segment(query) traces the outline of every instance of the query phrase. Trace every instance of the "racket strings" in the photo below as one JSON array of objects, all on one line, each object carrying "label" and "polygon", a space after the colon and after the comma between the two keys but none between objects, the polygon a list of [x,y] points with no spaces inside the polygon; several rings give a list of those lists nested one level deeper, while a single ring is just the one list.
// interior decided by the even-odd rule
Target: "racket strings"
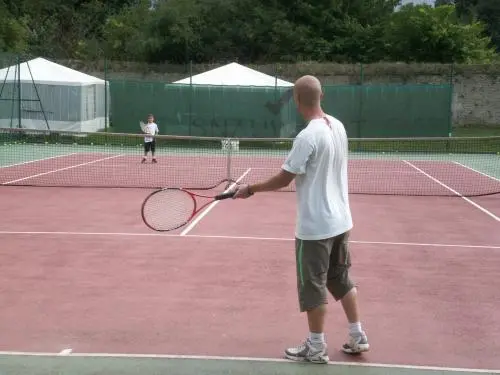
[{"label": "racket strings", "polygon": [[157,230],[164,231],[172,230],[180,227],[186,223],[190,219],[194,212],[195,208],[195,202],[190,194],[181,190],[173,189],[165,189],[153,194],[146,202],[143,208],[143,214],[147,219],[148,224]]}]

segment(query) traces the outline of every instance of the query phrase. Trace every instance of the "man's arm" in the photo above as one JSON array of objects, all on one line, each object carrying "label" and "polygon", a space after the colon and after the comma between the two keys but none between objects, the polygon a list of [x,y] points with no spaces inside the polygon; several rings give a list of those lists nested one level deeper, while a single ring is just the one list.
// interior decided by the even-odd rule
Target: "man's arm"
[{"label": "man's arm", "polygon": [[264,182],[251,185],[249,185],[248,189],[251,194],[258,192],[261,192],[278,190],[287,186],[292,182],[296,175],[285,170],[281,169],[279,173]]},{"label": "man's arm", "polygon": [[234,198],[245,198],[257,192],[273,191],[288,186],[298,174],[304,174],[310,157],[313,152],[314,148],[310,141],[305,138],[301,137],[296,139],[290,152],[279,173],[267,180],[263,182],[250,185],[243,185],[237,188]]}]

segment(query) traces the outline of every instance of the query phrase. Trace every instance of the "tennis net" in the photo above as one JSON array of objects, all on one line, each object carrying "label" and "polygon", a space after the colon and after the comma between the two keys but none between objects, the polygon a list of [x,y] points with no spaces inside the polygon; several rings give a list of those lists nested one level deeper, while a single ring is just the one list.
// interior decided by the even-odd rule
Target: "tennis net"
[{"label": "tennis net", "polygon": [[[244,183],[252,183],[266,179],[277,173],[293,143],[293,139],[250,139],[246,138],[234,139],[206,137],[174,136],[156,136],[156,164],[151,163],[151,155],[145,164],[141,163],[144,152],[144,136],[132,134],[72,132],[9,128],[2,128],[0,132],[0,185],[5,186],[42,186],[120,188],[144,188],[181,187],[191,189],[203,189],[215,185],[225,178]],[[500,137],[464,138],[398,138],[376,139],[370,138],[349,140],[349,189],[351,194],[368,194],[430,196],[474,196],[500,194]],[[293,183],[280,191],[295,191]]]}]

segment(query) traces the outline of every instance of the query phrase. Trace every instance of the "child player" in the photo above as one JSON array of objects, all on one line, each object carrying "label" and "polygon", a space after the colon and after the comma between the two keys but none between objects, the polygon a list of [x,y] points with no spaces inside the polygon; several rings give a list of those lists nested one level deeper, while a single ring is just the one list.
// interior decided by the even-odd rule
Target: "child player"
[{"label": "child player", "polygon": [[151,113],[148,117],[148,123],[143,127],[143,132],[149,135],[144,137],[144,156],[141,163],[145,163],[147,160],[147,155],[149,151],[151,151],[152,157],[152,162],[157,164],[157,160],[155,158],[155,142],[154,135],[157,135],[159,132],[158,126],[154,121],[154,117]]}]

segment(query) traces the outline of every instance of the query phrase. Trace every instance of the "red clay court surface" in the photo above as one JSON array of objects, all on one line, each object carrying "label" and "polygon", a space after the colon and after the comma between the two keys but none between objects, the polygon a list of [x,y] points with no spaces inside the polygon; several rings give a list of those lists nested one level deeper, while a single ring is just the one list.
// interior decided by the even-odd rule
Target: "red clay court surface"
[{"label": "red clay court surface", "polygon": [[[1,187],[0,276],[0,367],[19,374],[29,367],[31,373],[50,373],[54,368],[84,371],[84,367],[125,374],[141,372],[146,374],[170,368],[171,373],[274,373],[384,374],[417,371],[440,373],[460,368],[478,372],[500,373],[500,300],[498,292],[498,272],[500,264],[499,195],[470,199],[493,214],[489,215],[462,198],[351,195],[351,201],[355,226],[352,232],[353,275],[358,284],[364,325],[373,349],[359,357],[346,356],[338,350],[346,338],[346,324],[340,305],[330,302],[327,330],[330,357],[334,366],[304,366],[279,362],[285,347],[299,343],[307,333],[306,317],[299,313],[297,305],[293,237],[295,214],[295,193],[266,193],[244,200],[218,202],[195,224],[168,234],[155,233],[146,227],[140,218],[140,206],[149,191],[142,189],[112,189]],[[166,361],[141,363],[140,355]],[[116,362],[101,362],[122,353],[127,354]],[[367,366],[352,368],[343,362],[353,362]],[[126,362],[135,358],[136,372]],[[222,361],[217,365],[207,359],[215,357]],[[273,367],[263,368],[267,360]],[[241,357],[246,361],[231,362]]]},{"label": "red clay court surface", "polygon": [[[299,343],[307,333],[305,317],[298,312],[293,241],[295,213],[295,193],[286,192],[261,194],[246,201],[222,201],[205,210],[190,225],[165,235],[150,231],[140,219],[140,205],[150,190],[136,189],[39,188],[6,186],[1,188],[0,247],[1,272],[0,277],[0,370],[46,374],[61,368],[73,374],[99,369],[107,374],[154,373],[161,371],[190,374],[251,373],[259,374],[322,373],[318,367],[303,367],[279,360],[285,347]],[[414,197],[351,195],[355,225],[352,234],[353,275],[359,285],[364,322],[373,350],[360,357],[347,357],[338,350],[346,338],[346,322],[339,305],[331,304],[327,332],[333,373],[377,374],[458,371],[461,367],[478,372],[500,373],[500,361],[496,356],[500,348],[500,302],[495,285],[500,264],[500,195],[469,198]],[[87,155],[63,155],[57,162],[45,160],[2,169],[1,183],[83,183],[101,183],[139,184],[147,177],[150,183],[160,185],[168,178],[184,183],[182,169],[175,165],[152,175],[150,167],[131,162],[131,156]],[[399,193],[414,184],[436,194],[449,193],[460,177],[469,179],[472,191],[495,183],[488,177],[449,163],[356,161],[350,177],[367,182],[366,187],[376,192],[381,176],[398,175],[392,190]],[[266,177],[280,166],[261,162],[249,169],[245,157],[232,164],[234,174],[250,180]],[[224,174],[224,161],[212,162],[198,180],[211,180]],[[141,363],[141,357],[160,361]],[[365,366],[346,369],[348,363]]]}]

